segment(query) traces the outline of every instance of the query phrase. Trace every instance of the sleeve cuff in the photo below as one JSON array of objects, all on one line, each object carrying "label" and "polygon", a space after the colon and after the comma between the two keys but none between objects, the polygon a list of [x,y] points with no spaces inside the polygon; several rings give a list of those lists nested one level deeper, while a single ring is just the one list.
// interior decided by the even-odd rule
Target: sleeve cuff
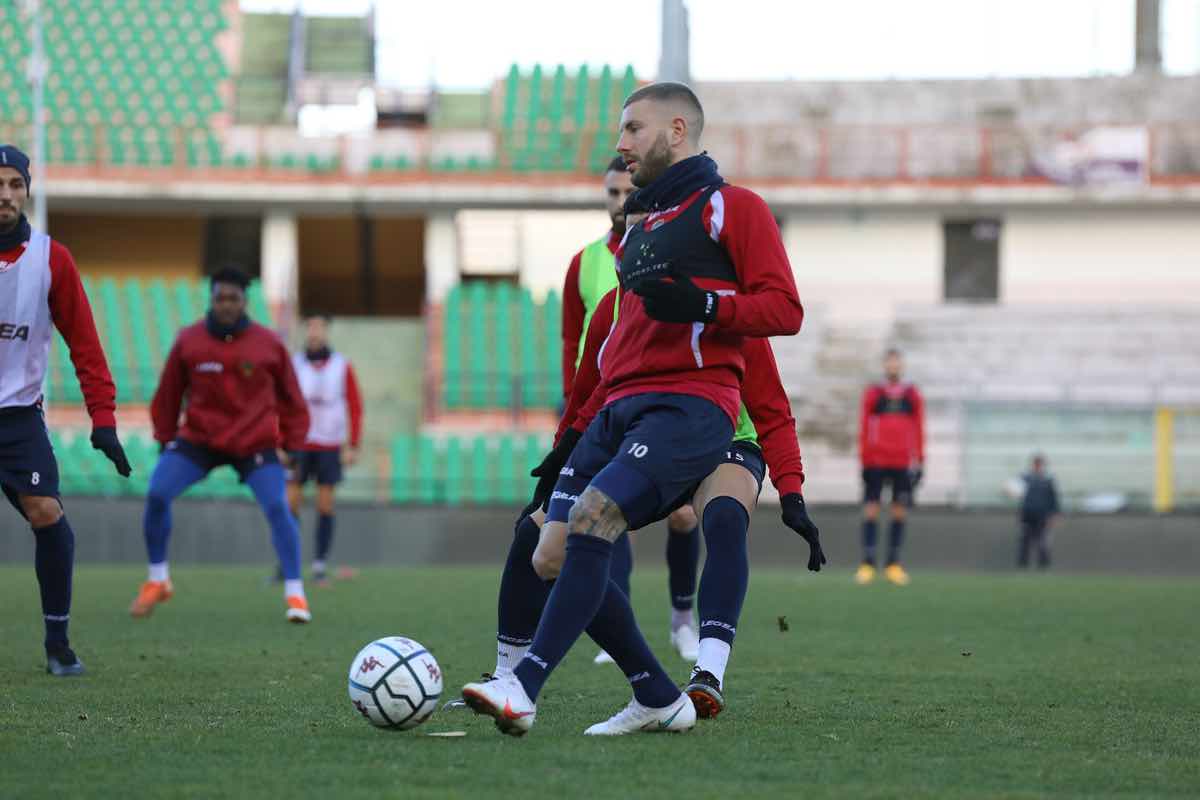
[{"label": "sleeve cuff", "polygon": [[111,427],[115,429],[116,425],[115,412],[110,410],[98,410],[91,415],[93,428]]},{"label": "sleeve cuff", "polygon": [[794,475],[790,474],[781,477],[775,484],[777,490],[780,496],[794,493],[798,494],[802,494],[803,477],[799,475]]},{"label": "sleeve cuff", "polygon": [[728,326],[733,322],[735,314],[734,299],[734,295],[722,295],[718,301],[715,323],[719,326]]}]

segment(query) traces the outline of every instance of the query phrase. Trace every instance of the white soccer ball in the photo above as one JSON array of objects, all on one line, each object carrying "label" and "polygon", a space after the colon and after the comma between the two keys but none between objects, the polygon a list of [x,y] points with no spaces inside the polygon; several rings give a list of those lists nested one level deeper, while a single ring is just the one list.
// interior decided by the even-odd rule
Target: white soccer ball
[{"label": "white soccer ball", "polygon": [[432,654],[418,642],[402,636],[390,636],[371,642],[356,655],[349,669],[348,684],[349,698],[358,712],[376,727],[404,730],[414,728],[430,717],[435,710],[443,688],[441,669]]}]

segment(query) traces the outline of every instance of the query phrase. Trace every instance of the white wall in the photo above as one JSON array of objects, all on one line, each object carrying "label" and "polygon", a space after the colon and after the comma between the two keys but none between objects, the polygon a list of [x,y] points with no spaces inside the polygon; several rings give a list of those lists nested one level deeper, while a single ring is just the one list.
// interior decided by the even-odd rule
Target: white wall
[{"label": "white wall", "polygon": [[1200,302],[1200,215],[1193,211],[1165,209],[1120,210],[1084,210],[1054,209],[1039,211],[1016,211],[1005,214],[1001,245],[1001,299],[1006,302],[1181,304]]},{"label": "white wall", "polygon": [[536,298],[540,298],[551,289],[561,292],[565,275],[573,255],[589,243],[603,235],[611,228],[611,222],[603,210],[591,211],[523,212],[520,217],[520,246],[522,254],[520,279],[522,284],[530,288]]},{"label": "white wall", "polygon": [[865,212],[849,213],[803,212],[788,216],[784,221],[784,242],[794,269],[802,303],[827,306],[831,320],[889,321],[896,303],[934,303],[940,301],[942,289],[942,237],[940,217],[932,212]]}]

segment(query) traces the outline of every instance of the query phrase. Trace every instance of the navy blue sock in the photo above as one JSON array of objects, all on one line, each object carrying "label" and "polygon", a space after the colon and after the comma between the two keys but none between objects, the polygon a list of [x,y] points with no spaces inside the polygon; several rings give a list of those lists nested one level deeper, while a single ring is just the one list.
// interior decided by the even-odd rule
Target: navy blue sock
[{"label": "navy blue sock", "polygon": [[876,561],[876,551],[878,535],[878,524],[876,520],[864,519],[862,527],[863,553],[863,562],[868,563],[873,565]]},{"label": "navy blue sock", "polygon": [[628,598],[620,589],[614,580],[610,580],[601,605],[587,629],[589,636],[612,657],[630,682],[636,699],[644,705],[654,708],[661,708],[669,705],[679,698],[680,692],[655,657],[637,625]]},{"label": "navy blue sock", "polygon": [[316,538],[315,560],[322,561],[326,560],[330,551],[334,533],[334,523],[335,519],[333,514],[319,514],[317,523]]},{"label": "navy blue sock", "polygon": [[889,534],[888,553],[887,564],[897,563],[900,559],[900,551],[903,545],[905,529],[905,520],[892,519],[890,522]]},{"label": "navy blue sock", "polygon": [[540,528],[528,515],[517,525],[515,533],[501,577],[497,606],[497,638],[502,642],[516,646],[526,646],[531,643],[547,600],[551,587],[536,574],[532,565],[532,557],[539,540]]},{"label": "navy blue sock", "polygon": [[689,531],[681,532],[669,529],[666,546],[666,557],[669,573],[669,586],[671,604],[674,609],[682,611],[691,610],[694,604],[700,551],[700,533],[698,526]]},{"label": "navy blue sock", "polygon": [[716,638],[732,645],[749,582],[748,537],[749,516],[741,503],[731,497],[718,497],[708,502],[703,514],[703,526],[707,555],[700,583],[699,599],[700,638]]},{"label": "navy blue sock", "polygon": [[514,671],[531,699],[535,700],[549,675],[592,621],[601,605],[608,585],[612,546],[607,540],[585,534],[572,534],[567,537],[566,554],[563,566],[543,612],[530,650]]},{"label": "navy blue sock", "polygon": [[627,598],[631,597],[630,579],[633,567],[633,556],[632,545],[629,533],[625,531],[613,544],[612,555],[609,573],[610,579],[614,581]]},{"label": "navy blue sock", "polygon": [[34,530],[35,540],[35,568],[39,584],[45,627],[45,643],[46,647],[68,644],[68,628],[71,600],[75,536],[64,514],[55,524]]}]

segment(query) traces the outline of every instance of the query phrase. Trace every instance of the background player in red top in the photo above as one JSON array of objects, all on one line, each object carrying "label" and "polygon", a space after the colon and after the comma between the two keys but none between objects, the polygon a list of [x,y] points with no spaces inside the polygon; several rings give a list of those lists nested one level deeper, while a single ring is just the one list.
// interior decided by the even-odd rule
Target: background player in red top
[{"label": "background player in red top", "polygon": [[363,421],[363,404],[354,369],[345,356],[330,349],[328,335],[329,319],[316,314],[306,318],[305,350],[293,354],[292,359],[301,390],[308,405],[310,425],[303,449],[290,454],[291,460],[287,499],[293,514],[298,517],[303,499],[303,488],[310,478],[317,482],[316,506],[318,515],[312,575],[319,583],[327,580],[326,562],[332,545],[335,523],[334,509],[336,485],[343,480],[342,467],[356,464],[361,440]]},{"label": "background player in red top", "polygon": [[298,525],[287,504],[284,467],[280,464],[279,449],[301,450],[309,427],[309,415],[286,347],[274,332],[249,320],[245,313],[248,276],[230,267],[211,276],[211,307],[205,319],[181,330],[171,350],[150,408],[156,441],[164,448],[149,483],[143,527],[148,551],[149,573],[130,609],[133,617],[149,617],[155,606],[173,596],[167,561],[167,545],[171,530],[170,506],[174,499],[216,467],[230,465],[253,492],[270,525],[272,540],[283,571],[288,621],[304,623],[311,620],[300,574],[300,546]]},{"label": "background player in red top", "polygon": [[68,637],[75,538],[59,497],[58,470],[42,414],[42,391],[53,328],[57,328],[66,342],[93,426],[91,443],[111,460],[122,477],[130,476],[130,467],[116,434],[115,405],[116,392],[96,330],[92,312],[73,259],[67,248],[40,231],[33,231],[23,212],[31,187],[28,157],[14,146],[0,146],[0,484],[7,499],[28,521],[35,537],[35,567],[42,603],[48,672],[57,676],[79,675],[85,669],[70,646]]},{"label": "background player in red top", "polygon": [[860,422],[860,454],[864,487],[863,557],[854,579],[860,584],[872,582],[876,573],[876,549],[881,496],[884,484],[891,485],[890,525],[885,577],[896,585],[907,585],[910,579],[900,562],[907,513],[913,502],[913,493],[922,476],[924,458],[923,401],[916,387],[901,380],[903,364],[899,351],[890,348],[883,359],[885,381],[867,387],[863,395]]},{"label": "background player in red top", "polygon": [[[604,176],[605,207],[611,221],[611,229],[573,256],[564,279],[562,317],[564,399],[570,399],[577,370],[588,366],[581,363],[590,322],[601,302],[618,284],[615,255],[626,230],[624,204],[634,189],[631,176],[622,158],[616,157],[610,162]],[[700,550],[700,533],[696,513],[689,504],[671,512],[667,519],[666,555],[670,606],[670,642],[685,660],[694,661],[698,654],[699,636],[693,615]],[[625,534],[614,542],[610,576],[627,596],[631,596],[630,579],[633,567],[633,553],[629,535]],[[596,664],[611,663],[612,657],[602,650],[594,659]],[[605,332],[612,326],[612,313],[609,308]],[[540,526],[545,517],[539,511],[534,522]]]},{"label": "background player in red top", "polygon": [[713,161],[699,149],[704,112],[695,94],[684,84],[658,83],[637,89],[624,103],[618,147],[639,189],[626,205],[626,213],[646,213],[644,220],[629,228],[617,256],[622,299],[599,362],[608,401],[573,448],[549,501],[549,519],[568,523],[566,557],[531,646],[510,678],[465,685],[463,698],[474,710],[492,715],[502,732],[520,736],[533,726],[537,696],[546,679],[584,630],[612,655],[629,680],[635,696],[623,711],[585,731],[590,735],[685,730],[695,725],[696,709],[665,672],[638,629],[627,598],[609,578],[612,544],[621,534],[664,517],[722,462],[729,450],[740,403],[744,338],[796,334],[804,316],[775,219],[762,199],[748,190],[725,185]]}]

